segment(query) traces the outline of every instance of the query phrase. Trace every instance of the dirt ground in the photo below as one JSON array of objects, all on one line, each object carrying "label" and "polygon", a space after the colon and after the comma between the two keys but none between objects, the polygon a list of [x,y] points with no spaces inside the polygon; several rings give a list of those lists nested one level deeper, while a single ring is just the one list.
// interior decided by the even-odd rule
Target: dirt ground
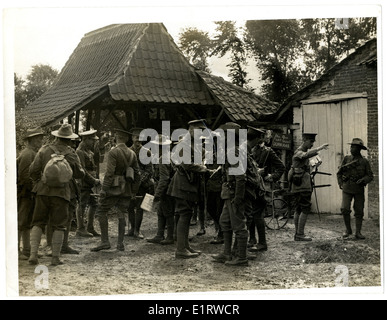
[{"label": "dirt ground", "polygon": [[[205,236],[196,236],[199,226],[191,226],[191,246],[204,252],[198,259],[178,260],[174,257],[175,245],[163,246],[132,238],[125,237],[126,250],[122,252],[115,250],[117,235],[117,219],[114,212],[109,218],[111,250],[94,253],[89,250],[98,242],[99,238],[76,238],[74,232],[70,232],[70,245],[80,251],[80,255],[62,255],[63,266],[50,267],[51,258],[44,255],[40,260],[40,264],[48,268],[47,286],[36,286],[38,273],[35,273],[35,266],[30,266],[27,261],[19,261],[19,296],[93,296],[130,295],[137,294],[230,291],[318,288],[334,288],[342,275],[347,272],[348,287],[381,287],[380,232],[378,221],[366,220],[363,227],[366,240],[360,241],[352,239],[346,241],[340,240],[343,229],[342,217],[338,215],[321,215],[321,222],[317,214],[310,216],[306,227],[307,235],[313,236],[313,241],[309,243],[293,242],[294,226],[291,219],[283,230],[267,230],[268,251],[257,254],[257,259],[249,261],[248,267],[229,267],[212,261],[211,255],[219,253],[222,249],[222,245],[214,245],[209,243],[216,233],[214,227],[209,220]],[[145,238],[151,238],[156,234],[157,224],[157,217],[155,213],[145,212],[142,227]],[[45,253],[45,240],[43,239],[40,252]]]}]

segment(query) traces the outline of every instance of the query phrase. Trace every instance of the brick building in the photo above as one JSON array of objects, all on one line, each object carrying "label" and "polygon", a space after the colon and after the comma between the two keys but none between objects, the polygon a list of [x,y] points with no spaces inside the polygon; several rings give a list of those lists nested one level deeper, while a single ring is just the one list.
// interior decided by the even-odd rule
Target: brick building
[{"label": "brick building", "polygon": [[349,144],[355,136],[362,139],[369,150],[361,153],[370,160],[375,179],[367,188],[365,216],[371,218],[379,218],[379,156],[378,123],[377,39],[372,39],[357,49],[311,84],[288,98],[280,108],[276,117],[276,121],[298,124],[298,128],[292,131],[294,145],[294,149],[300,145],[302,132],[318,132],[316,146],[326,142],[330,144],[329,150],[321,153],[323,163],[319,170],[333,174],[331,176],[323,175],[316,175],[317,184],[332,184],[329,188],[316,189],[318,197],[318,204],[321,212],[340,213],[341,192],[337,185],[336,172],[344,156],[349,154]]}]

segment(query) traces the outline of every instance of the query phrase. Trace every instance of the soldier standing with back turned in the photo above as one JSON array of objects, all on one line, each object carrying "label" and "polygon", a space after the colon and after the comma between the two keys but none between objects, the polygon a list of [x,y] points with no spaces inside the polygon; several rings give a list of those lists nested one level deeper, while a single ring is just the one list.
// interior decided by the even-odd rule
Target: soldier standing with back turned
[{"label": "soldier standing with back turned", "polygon": [[[101,233],[101,242],[95,247],[90,250],[96,252],[103,250],[107,250],[111,248],[108,230],[108,212],[115,206],[118,210],[118,227],[117,250],[121,251],[125,251],[124,241],[125,225],[126,227],[125,217],[130,201],[134,198],[138,190],[139,172],[136,154],[126,146],[130,133],[124,130],[116,129],[116,136],[117,146],[112,148],[107,155],[107,162],[105,175],[103,180],[99,203],[96,214],[97,219],[98,217]],[[127,173],[132,170],[132,176],[127,178]]]},{"label": "soldier standing with back turned", "polygon": [[51,159],[52,154],[61,154],[66,159],[72,170],[72,178],[79,179],[84,176],[84,171],[80,163],[79,158],[71,147],[73,143],[72,139],[77,138],[78,134],[74,134],[70,124],[64,124],[58,129],[50,133],[55,137],[55,141],[51,144],[43,146],[38,152],[29,170],[31,178],[34,184],[33,192],[36,192],[36,199],[32,221],[32,228],[30,237],[31,253],[30,251],[29,263],[34,265],[38,264],[38,258],[37,254],[42,234],[49,220],[53,229],[51,246],[52,248],[52,265],[56,266],[63,263],[59,259],[66,229],[68,221],[69,205],[72,193],[70,185],[71,181],[67,183],[63,183],[63,186],[51,187],[44,179],[44,170],[46,165]]},{"label": "soldier standing with back turned", "polygon": [[[141,209],[141,204],[146,193],[153,194],[154,191],[153,167],[152,163],[144,164],[140,161],[140,150],[144,148],[141,141],[139,139],[140,134],[143,129],[139,128],[132,128],[130,131],[132,138],[133,145],[130,148],[136,155],[140,172],[140,183],[136,198],[133,198],[130,202],[128,209],[128,213],[130,225],[130,228],[127,235],[133,237],[137,239],[144,239],[144,236],[141,231],[141,226],[144,212],[142,208]],[[150,150],[147,150],[147,156],[151,158],[151,154]]]},{"label": "soldier standing with back turned", "polygon": [[[23,138],[26,144],[26,146],[17,158],[17,196],[18,218],[18,232],[19,230],[18,240],[22,239],[23,245],[23,250],[19,254],[19,258],[22,260],[27,260],[30,254],[30,234],[32,217],[35,201],[32,191],[32,181],[29,174],[29,168],[35,157],[37,152],[42,145],[42,142],[44,133],[41,128],[28,129]],[[20,243],[18,248],[20,251]]]},{"label": "soldier standing with back turned", "polygon": [[364,213],[364,207],[365,197],[364,192],[365,186],[373,180],[373,173],[371,169],[369,161],[361,155],[361,150],[367,150],[362,140],[358,138],[354,138],[351,143],[350,155],[345,156],[337,173],[337,177],[339,186],[342,191],[342,201],[341,210],[346,228],[343,238],[346,239],[352,234],[351,221],[350,212],[351,214],[351,202],[354,201],[353,209],[356,221],[356,231],[355,236],[357,239],[364,240],[365,238],[361,233],[362,224]]}]

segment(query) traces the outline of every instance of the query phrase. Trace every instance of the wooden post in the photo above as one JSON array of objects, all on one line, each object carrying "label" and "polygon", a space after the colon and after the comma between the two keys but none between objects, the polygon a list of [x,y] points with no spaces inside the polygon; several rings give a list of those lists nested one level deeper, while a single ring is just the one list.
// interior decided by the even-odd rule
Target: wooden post
[{"label": "wooden post", "polygon": [[75,133],[78,134],[79,130],[80,113],[80,110],[77,110],[75,114]]},{"label": "wooden post", "polygon": [[87,131],[90,130],[91,124],[92,114],[92,110],[90,107],[87,112],[86,128]]}]

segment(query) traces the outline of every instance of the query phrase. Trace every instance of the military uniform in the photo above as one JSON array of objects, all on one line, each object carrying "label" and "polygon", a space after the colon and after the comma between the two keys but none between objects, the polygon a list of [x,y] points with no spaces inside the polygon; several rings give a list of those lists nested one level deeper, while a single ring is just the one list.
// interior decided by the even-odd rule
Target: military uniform
[{"label": "military uniform", "polygon": [[190,144],[191,152],[191,163],[187,164],[183,163],[176,165],[177,169],[168,188],[167,194],[175,198],[175,214],[177,217],[176,233],[177,237],[177,241],[176,258],[194,258],[200,254],[189,246],[189,231],[190,223],[194,208],[199,200],[200,178],[200,174],[208,171],[205,165],[194,163],[194,154],[200,151],[201,145],[196,146],[190,134],[187,134],[178,144]]},{"label": "military uniform", "polygon": [[20,231],[30,229],[33,210],[34,208],[34,201],[32,191],[32,182],[29,175],[29,168],[35,157],[36,151],[30,147],[26,147],[20,154],[17,160],[17,180],[18,214],[18,227]]},{"label": "military uniform", "polygon": [[313,189],[310,171],[311,169],[309,159],[319,154],[319,151],[326,148],[327,144],[317,148],[311,149],[305,144],[308,142],[314,144],[316,134],[308,133],[310,134],[303,134],[304,142],[295,152],[292,159],[292,164],[288,178],[295,208],[294,222],[296,231],[295,238],[296,241],[310,241],[313,239],[305,237],[304,230],[308,216],[311,212],[311,197]]},{"label": "military uniform", "polygon": [[[277,182],[281,177],[285,170],[285,166],[271,147],[257,145],[252,148],[251,153],[252,156],[260,168],[265,169],[261,175],[264,180],[267,180],[273,183]],[[255,238],[255,228],[257,229],[258,237],[258,246],[255,250],[267,250],[267,245],[266,241],[265,228],[264,214],[267,203],[264,195],[261,196],[257,195],[256,199],[254,199],[252,204],[253,212],[253,220],[250,226],[250,241]]]},{"label": "military uniform", "polygon": [[[16,162],[17,174],[17,199],[18,215],[17,219],[18,221],[19,243],[21,237],[23,242],[23,249],[20,256],[23,256],[24,259],[28,259],[30,252],[30,233],[31,225],[35,202],[34,196],[32,192],[33,185],[29,173],[29,168],[35,157],[37,152],[32,146],[28,145],[22,151],[18,157]],[[43,135],[43,131],[31,129],[27,131],[26,139],[38,135]],[[20,243],[17,249],[20,250]]]},{"label": "military uniform", "polygon": [[[356,218],[356,237],[362,239],[361,233],[362,221],[364,216],[365,186],[373,180],[373,173],[369,161],[360,154],[345,156],[337,173],[338,184],[342,190],[342,199],[341,212],[342,212],[345,224],[347,230],[344,236],[348,237],[352,232],[350,220],[351,206],[352,200],[354,201],[353,205],[355,220]],[[359,145],[361,149],[366,150],[366,148],[361,140],[355,138],[353,143]]]},{"label": "military uniform", "polygon": [[[94,226],[94,218],[97,207],[97,201],[93,194],[92,188],[100,183],[98,178],[97,180],[97,166],[94,159],[94,152],[85,146],[84,142],[81,142],[76,151],[77,154],[85,171],[85,175],[81,182],[81,190],[80,205],[77,212],[77,234],[81,236],[94,236],[99,236],[99,234],[95,231]],[[84,218],[86,211],[88,205],[87,222],[87,226],[85,231]]]},{"label": "military uniform", "polygon": [[130,228],[128,232],[128,236],[133,236],[141,239],[144,238],[140,230],[143,218],[143,210],[140,206],[146,193],[153,194],[154,192],[153,167],[152,163],[146,164],[141,163],[139,158],[139,154],[141,149],[146,149],[148,157],[151,157],[151,151],[145,148],[141,145],[137,147],[133,145],[129,148],[136,154],[140,175],[140,183],[138,192],[136,198],[131,200],[128,208],[128,212],[130,224]]},{"label": "military uniform", "polygon": [[[223,232],[220,226],[219,222],[222,211],[223,205],[223,199],[221,198],[222,182],[222,170],[218,170],[213,176],[209,178],[206,185],[207,197],[207,211],[212,218],[214,222],[215,226],[215,230],[217,231],[217,236],[210,242],[213,244],[223,244]],[[219,165],[215,163],[211,165],[207,165],[208,168],[212,170],[216,170]]]},{"label": "military uniform", "polygon": [[[167,194],[168,187],[175,172],[174,164],[162,164],[162,155],[159,159],[159,164],[154,164],[154,176],[156,184],[154,198],[155,203],[159,202],[157,210],[158,224],[157,236],[147,241],[154,243],[167,244],[174,244],[174,213],[175,199],[171,196]],[[167,236],[165,239],[164,236],[165,228],[167,228]]]},{"label": "military uniform", "polygon": [[[29,261],[32,264],[37,264],[37,253],[42,233],[49,220],[53,230],[52,241],[52,265],[60,264],[59,257],[63,242],[64,232],[67,226],[69,210],[69,203],[72,197],[72,181],[66,184],[62,187],[50,187],[42,181],[43,170],[54,152],[50,146],[45,144],[38,152],[31,166],[29,172],[34,184],[33,192],[36,193],[36,201],[33,214],[31,236],[31,253]],[[65,154],[65,158],[70,165],[73,172],[72,178],[77,179],[84,177],[84,171],[81,165],[78,157],[73,149],[61,140],[56,140],[52,144],[61,154]],[[71,125],[63,124],[60,129],[52,132],[54,136],[64,139],[69,139],[79,137],[72,132]]]},{"label": "military uniform", "polygon": [[[108,232],[108,212],[115,206],[118,210],[118,232],[117,249],[123,252],[124,248],[123,240],[124,242],[125,222],[125,217],[130,201],[136,194],[138,190],[139,172],[138,164],[136,154],[125,145],[125,143],[119,143],[107,153],[107,163],[105,175],[103,180],[100,200],[96,215],[99,221],[101,232],[101,244],[90,250],[95,251],[110,249],[110,244]],[[125,180],[125,174],[127,167],[133,168],[134,174],[133,182],[127,180],[125,183],[125,187],[120,194],[113,194],[111,193],[117,183],[119,184]]]},{"label": "military uniform", "polygon": [[[246,211],[246,206],[250,207],[249,194],[247,191],[247,177],[246,170],[241,170],[240,174],[230,175],[229,169],[238,167],[238,164],[232,166],[226,159],[226,163],[222,167],[222,173],[223,179],[221,195],[224,203],[219,222],[221,228],[223,232],[224,244],[224,250],[221,254],[213,256],[214,261],[231,265],[247,265],[247,247],[248,235]],[[237,140],[240,126],[234,123],[227,123],[219,128],[226,130],[230,129],[235,131]],[[234,232],[237,252],[235,259],[232,259],[231,251],[233,234]],[[235,155],[238,156],[241,146],[235,146]],[[247,144],[244,146],[247,151]],[[251,211],[247,209],[247,213]]]}]

